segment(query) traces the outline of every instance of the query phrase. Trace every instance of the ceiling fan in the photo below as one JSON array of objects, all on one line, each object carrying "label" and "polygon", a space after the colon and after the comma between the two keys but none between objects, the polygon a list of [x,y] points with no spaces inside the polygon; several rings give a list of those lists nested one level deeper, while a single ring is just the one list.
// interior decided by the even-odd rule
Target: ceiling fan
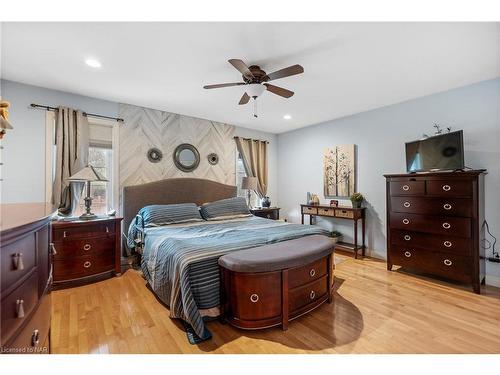
[{"label": "ceiling fan", "polygon": [[[284,88],[270,84],[267,82],[274,80],[303,73],[304,71],[303,66],[296,64],[269,74],[268,74],[257,65],[252,65],[248,67],[241,59],[231,59],[227,61],[242,74],[243,82],[229,83],[209,85],[205,85],[203,89],[210,89],[237,86],[245,86],[245,91],[238,104],[241,105],[247,104],[252,97],[255,100],[266,90],[274,94],[281,96],[285,98],[289,98],[294,95],[294,92]],[[257,117],[256,110],[254,112],[254,117]]]}]

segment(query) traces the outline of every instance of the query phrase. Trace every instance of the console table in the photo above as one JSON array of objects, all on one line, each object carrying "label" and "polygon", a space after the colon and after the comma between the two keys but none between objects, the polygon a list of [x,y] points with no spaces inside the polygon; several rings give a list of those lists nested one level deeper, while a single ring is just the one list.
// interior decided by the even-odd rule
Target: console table
[{"label": "console table", "polygon": [[[350,250],[354,251],[355,258],[357,259],[358,254],[358,250],[362,250],[362,255],[365,256],[365,214],[366,208],[335,207],[324,205],[315,205],[301,204],[301,223],[304,224],[304,216],[309,214],[309,224],[312,225],[312,220],[313,216],[318,216],[327,217],[350,220],[353,221],[354,237],[354,244],[340,241],[336,244],[336,248]],[[362,230],[362,245],[358,246],[358,221],[361,220]]]}]

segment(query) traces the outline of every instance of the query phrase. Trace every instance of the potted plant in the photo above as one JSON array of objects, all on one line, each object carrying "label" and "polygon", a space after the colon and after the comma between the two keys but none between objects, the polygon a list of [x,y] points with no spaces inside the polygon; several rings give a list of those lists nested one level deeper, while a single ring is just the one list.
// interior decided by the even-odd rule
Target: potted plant
[{"label": "potted plant", "polygon": [[332,240],[333,238],[333,242],[336,243],[340,241],[342,237],[342,233],[338,231],[333,231],[330,233]]},{"label": "potted plant", "polygon": [[355,193],[350,196],[350,199],[352,203],[352,207],[355,208],[360,208],[362,203],[364,199],[363,195],[360,193]]}]

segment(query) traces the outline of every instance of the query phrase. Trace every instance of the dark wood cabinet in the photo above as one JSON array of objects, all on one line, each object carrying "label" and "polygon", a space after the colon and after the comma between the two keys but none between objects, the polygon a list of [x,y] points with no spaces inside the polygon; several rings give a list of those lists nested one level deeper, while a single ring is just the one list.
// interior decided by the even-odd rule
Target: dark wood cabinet
[{"label": "dark wood cabinet", "polygon": [[104,279],[121,273],[120,257],[121,218],[110,217],[86,221],[79,220],[54,222],[52,228],[53,245],[55,250],[54,261],[54,287],[59,288],[80,285]]},{"label": "dark wood cabinet", "polygon": [[55,210],[52,206],[44,203],[31,203],[29,204],[5,204],[0,207],[1,217],[0,250],[1,262],[1,286],[0,345],[2,353],[23,354],[50,353],[51,290],[52,274],[49,243],[50,238],[50,217]]},{"label": "dark wood cabinet", "polygon": [[387,263],[389,271],[395,265],[442,277],[472,285],[474,292],[480,293],[480,284],[484,283],[485,271],[484,247],[480,246],[485,234],[482,226],[484,219],[484,170],[460,172],[437,172],[433,173],[386,175],[387,191]]}]

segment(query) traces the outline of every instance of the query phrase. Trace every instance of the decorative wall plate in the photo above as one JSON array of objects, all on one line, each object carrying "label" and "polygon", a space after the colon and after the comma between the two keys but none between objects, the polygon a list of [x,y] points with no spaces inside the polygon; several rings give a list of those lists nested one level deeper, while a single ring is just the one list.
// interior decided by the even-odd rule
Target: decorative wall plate
[{"label": "decorative wall plate", "polygon": [[217,154],[215,153],[210,153],[207,157],[209,164],[214,165],[215,165],[219,162],[219,158]]},{"label": "decorative wall plate", "polygon": [[157,148],[152,148],[148,150],[147,155],[148,160],[152,163],[157,163],[161,161],[163,157],[163,153]]}]

